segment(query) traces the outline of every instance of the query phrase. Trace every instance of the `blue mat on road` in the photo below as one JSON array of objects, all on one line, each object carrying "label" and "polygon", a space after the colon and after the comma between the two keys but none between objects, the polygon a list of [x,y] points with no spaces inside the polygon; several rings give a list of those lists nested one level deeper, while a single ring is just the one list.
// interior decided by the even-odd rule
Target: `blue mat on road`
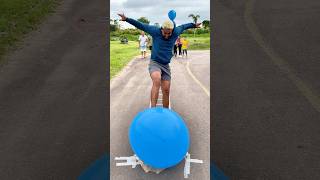
[{"label": "blue mat on road", "polygon": [[106,155],[104,155],[94,162],[86,169],[81,173],[77,180],[109,180],[109,157]]},{"label": "blue mat on road", "polygon": [[211,180],[228,180],[230,179],[226,176],[224,174],[220,169],[218,169],[214,163],[211,163],[210,167],[211,173],[210,172],[211,176]]}]

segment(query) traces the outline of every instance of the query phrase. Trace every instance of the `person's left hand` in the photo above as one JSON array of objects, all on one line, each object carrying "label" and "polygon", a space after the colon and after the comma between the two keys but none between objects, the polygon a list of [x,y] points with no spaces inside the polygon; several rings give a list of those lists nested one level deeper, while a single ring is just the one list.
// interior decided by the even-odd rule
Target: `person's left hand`
[{"label": "person's left hand", "polygon": [[197,23],[195,24],[196,28],[199,28],[202,23]]},{"label": "person's left hand", "polygon": [[123,14],[125,13],[120,14],[119,12],[118,15],[122,18],[119,20],[124,21],[126,21],[127,17]]}]

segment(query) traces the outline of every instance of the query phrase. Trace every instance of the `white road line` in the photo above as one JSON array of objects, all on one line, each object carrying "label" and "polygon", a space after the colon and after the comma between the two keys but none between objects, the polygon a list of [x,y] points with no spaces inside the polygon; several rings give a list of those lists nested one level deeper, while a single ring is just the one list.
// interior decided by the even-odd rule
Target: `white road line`
[{"label": "white road line", "polygon": [[317,111],[320,112],[320,99],[311,88],[298,77],[291,68],[289,64],[284,60],[286,59],[281,58],[272,47],[265,42],[263,37],[260,33],[259,30],[252,17],[253,6],[255,2],[255,0],[247,0],[244,15],[246,25],[253,37],[260,46],[270,58],[273,63],[284,73],[286,74],[288,78],[289,78],[302,94]]},{"label": "white road line", "polygon": [[207,95],[209,97],[210,97],[210,93],[202,83],[194,76],[189,67],[189,63],[190,64],[188,60],[187,63],[186,68],[189,74],[193,79],[203,90]]},{"label": "white road line", "polygon": [[[157,107],[158,106],[163,107],[163,105],[162,92],[160,88],[159,93],[158,100],[156,106]],[[170,102],[171,99],[169,95],[169,109],[171,109],[171,100]],[[150,109],[151,107],[151,102],[150,100],[149,107]]]}]

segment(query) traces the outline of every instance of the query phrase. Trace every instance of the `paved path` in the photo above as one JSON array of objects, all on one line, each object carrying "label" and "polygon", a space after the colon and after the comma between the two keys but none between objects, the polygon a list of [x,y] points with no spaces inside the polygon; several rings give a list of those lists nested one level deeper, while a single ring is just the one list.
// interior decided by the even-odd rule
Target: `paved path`
[{"label": "paved path", "polygon": [[18,49],[7,56],[8,63],[0,67],[0,179],[12,180],[23,179],[37,180],[52,179],[67,180],[74,179],[91,163],[107,151],[106,138],[107,111],[106,86],[107,82],[106,59],[106,11],[107,2],[103,0],[88,1],[84,0],[69,0],[63,2],[56,12],[45,21],[37,31],[30,33]]},{"label": "paved path", "polygon": [[213,110],[214,124],[211,136],[213,140],[213,159],[222,170],[233,179],[281,179],[285,180],[298,179],[305,180],[320,179],[320,130],[320,80],[320,53],[319,38],[320,24],[316,23],[320,16],[320,1],[314,0],[307,1],[291,0],[280,1],[274,0],[253,1],[219,0],[214,3],[214,11],[216,32],[214,40],[215,57],[213,61]]},{"label": "paved path", "polygon": [[[171,108],[180,114],[184,119],[190,131],[191,139],[191,146],[190,151],[192,158],[203,159],[205,164],[195,164],[191,166],[191,174],[188,179],[210,179],[209,169],[210,127],[210,99],[204,89],[210,92],[209,86],[210,74],[210,51],[190,51],[188,59],[178,58],[173,60],[171,64],[172,74],[171,99]],[[149,107],[151,84],[151,80],[147,68],[149,59],[135,59],[121,75],[112,80],[111,87],[111,99],[110,103],[111,111],[111,133],[110,149],[111,153],[111,180],[124,180],[128,179],[135,180],[150,179],[154,180],[167,179],[183,179],[183,173],[184,161],[177,166],[166,170],[162,172],[158,175],[154,174],[145,174],[140,167],[133,169],[130,167],[116,167],[114,159],[117,156],[130,156],[133,154],[128,141],[128,128],[135,115],[142,110]],[[190,74],[187,69],[187,61],[189,65]]]}]

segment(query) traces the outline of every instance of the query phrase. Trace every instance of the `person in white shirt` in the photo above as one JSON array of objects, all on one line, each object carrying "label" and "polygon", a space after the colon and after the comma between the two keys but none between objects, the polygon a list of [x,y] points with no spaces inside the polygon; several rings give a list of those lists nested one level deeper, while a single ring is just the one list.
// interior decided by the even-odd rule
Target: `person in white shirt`
[{"label": "person in white shirt", "polygon": [[141,53],[141,58],[146,58],[146,53],[148,38],[142,30],[140,37],[139,35],[139,45]]}]

